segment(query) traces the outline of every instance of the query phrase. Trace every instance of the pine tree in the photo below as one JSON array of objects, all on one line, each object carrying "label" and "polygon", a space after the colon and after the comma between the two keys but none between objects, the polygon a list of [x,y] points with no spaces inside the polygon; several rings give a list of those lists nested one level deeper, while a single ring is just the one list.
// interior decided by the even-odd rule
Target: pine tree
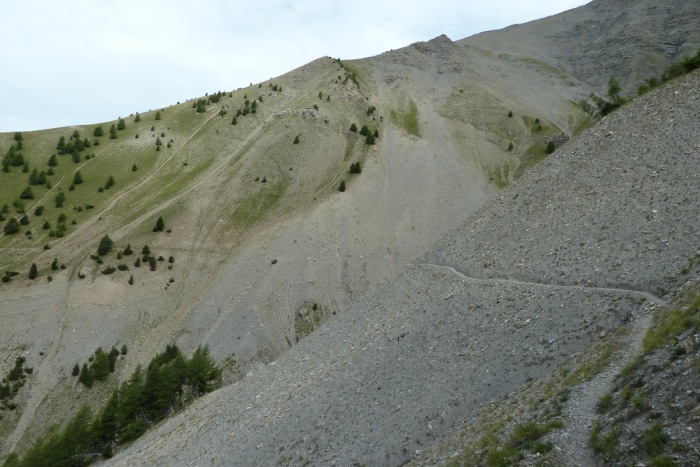
[{"label": "pine tree", "polygon": [[338,191],[343,192],[346,190],[346,185],[344,180],[342,181],[341,181],[339,186]]},{"label": "pine tree", "polygon": [[5,224],[3,229],[6,236],[7,235],[15,234],[20,231],[18,230],[20,229],[19,224],[16,218],[12,217],[11,216]]},{"label": "pine tree", "polygon": [[95,380],[102,381],[106,379],[110,372],[110,365],[108,355],[99,346],[95,353],[95,358],[91,366],[91,371],[94,376]]},{"label": "pine tree", "polygon": [[65,201],[65,196],[64,192],[60,191],[59,192],[55,198],[55,207],[58,208],[62,208]]},{"label": "pine tree", "polygon": [[108,235],[104,235],[100,241],[97,251],[97,255],[103,256],[107,254],[112,251],[114,244],[112,240]]},{"label": "pine tree", "polygon": [[107,442],[111,447],[111,443],[116,440],[117,423],[116,418],[116,414],[119,404],[119,389],[114,389],[106,404],[99,415],[92,424],[91,429],[93,435],[98,442]]},{"label": "pine tree", "polygon": [[215,389],[215,385],[221,374],[210,357],[208,347],[199,345],[195,351],[187,367],[187,376],[193,387],[195,397],[205,393],[210,392]]},{"label": "pine tree", "polygon": [[32,280],[36,278],[38,274],[37,267],[35,263],[32,263],[30,270],[28,274],[28,278]]},{"label": "pine tree", "polygon": [[118,121],[116,129],[121,131],[124,130],[125,130],[126,127],[125,122],[123,118],[120,118]]},{"label": "pine tree", "polygon": [[80,171],[76,171],[76,172],[74,175],[73,184],[76,185],[83,183],[83,179],[81,174]]},{"label": "pine tree", "polygon": [[164,229],[164,222],[162,217],[159,217],[157,220],[155,225],[153,229],[153,232],[162,232]]},{"label": "pine tree", "polygon": [[31,191],[31,187],[28,186],[20,195],[20,199],[34,199],[34,195],[32,189]]},{"label": "pine tree", "polygon": [[92,374],[87,364],[88,363],[84,363],[81,369],[79,376],[79,380],[82,384],[88,388],[92,387],[94,379]]},{"label": "pine tree", "polygon": [[547,145],[545,149],[545,152],[548,154],[552,154],[556,149],[555,143],[552,141],[550,141]]}]

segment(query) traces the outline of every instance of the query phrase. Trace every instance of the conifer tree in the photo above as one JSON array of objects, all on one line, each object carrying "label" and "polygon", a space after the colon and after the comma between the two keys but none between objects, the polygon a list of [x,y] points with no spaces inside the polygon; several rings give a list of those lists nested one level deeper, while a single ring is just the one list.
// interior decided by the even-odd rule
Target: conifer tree
[{"label": "conifer tree", "polygon": [[79,380],[82,384],[88,388],[92,387],[94,379],[92,374],[87,364],[88,363],[84,363],[81,369],[79,376]]},{"label": "conifer tree", "polygon": [[34,199],[34,195],[32,189],[31,191],[31,187],[28,186],[20,195],[20,199]]},{"label": "conifer tree", "polygon": [[3,230],[5,234],[6,235],[10,235],[19,232],[19,224],[16,218],[12,217],[11,216],[5,224]]},{"label": "conifer tree", "polygon": [[103,256],[107,254],[112,251],[114,244],[112,240],[108,235],[104,235],[100,241],[97,251],[97,255]]},{"label": "conifer tree", "polygon": [[107,378],[110,372],[110,365],[108,356],[100,346],[96,351],[94,360],[91,366],[91,370],[95,380],[102,381]]},{"label": "conifer tree", "polygon": [[55,198],[55,204],[56,208],[62,208],[65,201],[65,196],[64,192],[60,191],[59,192]]},{"label": "conifer tree", "polygon": [[157,220],[155,225],[153,229],[153,232],[162,232],[164,229],[164,222],[162,217],[159,217]]}]

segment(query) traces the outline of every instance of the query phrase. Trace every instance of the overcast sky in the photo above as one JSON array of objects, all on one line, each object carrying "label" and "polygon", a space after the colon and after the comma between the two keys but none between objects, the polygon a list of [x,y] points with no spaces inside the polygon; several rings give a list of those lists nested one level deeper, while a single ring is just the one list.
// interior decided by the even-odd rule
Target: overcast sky
[{"label": "overcast sky", "polygon": [[134,113],[160,108],[210,92],[231,90],[278,76],[321,56],[351,59],[371,56],[443,34],[455,41],[480,32],[540,18],[585,4],[583,0],[432,0],[428,1],[304,0],[7,0],[0,7],[3,37],[0,49],[0,131],[22,131],[107,121]]}]

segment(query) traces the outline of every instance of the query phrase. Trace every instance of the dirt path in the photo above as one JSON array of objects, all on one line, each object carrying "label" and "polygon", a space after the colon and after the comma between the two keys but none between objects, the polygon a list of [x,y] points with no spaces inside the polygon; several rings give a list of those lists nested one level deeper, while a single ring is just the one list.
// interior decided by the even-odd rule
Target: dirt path
[{"label": "dirt path", "polygon": [[625,293],[631,293],[642,297],[649,301],[658,305],[666,305],[667,303],[662,299],[648,292],[631,289],[614,288],[606,287],[596,287],[572,285],[566,285],[550,284],[524,281],[509,279],[485,279],[470,277],[463,274],[451,267],[447,266],[442,266],[428,263],[424,263],[419,265],[445,270],[457,275],[468,281],[486,283],[495,283],[532,286],[553,289],[563,289],[600,292]]},{"label": "dirt path", "polygon": [[597,464],[588,443],[591,428],[596,415],[596,405],[602,396],[611,391],[615,376],[641,353],[643,339],[651,324],[652,312],[655,307],[667,305],[666,301],[650,293],[636,290],[604,287],[569,286],[537,283],[507,279],[480,279],[467,276],[448,266],[423,263],[422,266],[448,271],[470,282],[522,285],[551,289],[571,289],[594,292],[635,294],[649,301],[634,316],[623,341],[624,348],[616,353],[614,361],[592,379],[577,386],[571,393],[562,415],[565,428],[557,430],[551,435],[553,443],[561,449],[560,454],[561,465],[574,466],[592,466]]},{"label": "dirt path", "polygon": [[603,395],[611,391],[615,376],[619,374],[623,368],[632,362],[636,356],[642,353],[642,341],[651,324],[652,312],[653,307],[646,306],[642,312],[636,315],[624,340],[625,348],[615,354],[617,358],[593,379],[577,386],[571,393],[563,414],[564,429],[554,431],[552,437],[555,444],[561,447],[562,465],[573,465],[591,466],[596,465],[595,459],[589,445],[589,437],[593,422],[596,417],[596,407],[597,403]]}]

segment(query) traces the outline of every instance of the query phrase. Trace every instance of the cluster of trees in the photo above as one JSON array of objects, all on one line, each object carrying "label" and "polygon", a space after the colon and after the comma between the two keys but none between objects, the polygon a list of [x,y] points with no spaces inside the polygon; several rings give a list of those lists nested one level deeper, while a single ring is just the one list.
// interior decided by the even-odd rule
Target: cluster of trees
[{"label": "cluster of trees", "polygon": [[10,167],[21,167],[25,166],[26,162],[21,152],[21,144],[20,146],[16,143],[11,145],[7,152],[4,156],[2,162],[2,171],[8,173],[10,172]]},{"label": "cluster of trees", "polygon": [[[380,137],[379,136],[378,128],[373,132],[369,130],[368,126],[366,124],[361,127],[358,134],[365,136],[365,143],[369,145],[375,144],[375,140]],[[349,129],[352,132],[356,133],[358,132],[356,123],[352,123]]]},{"label": "cluster of trees", "polygon": [[10,172],[10,167],[14,166],[17,167],[19,166],[24,167],[23,172],[28,171],[28,166],[21,152],[23,148],[23,137],[20,131],[14,134],[14,139],[15,143],[11,145],[7,152],[4,156],[2,162],[2,171],[7,173]]},{"label": "cluster of trees", "polygon": [[33,370],[32,368],[24,368],[25,358],[21,356],[16,358],[15,365],[2,380],[0,384],[0,410],[13,410],[16,408],[16,404],[11,401],[17,394],[20,388],[25,384],[27,375],[31,374]]},{"label": "cluster of trees", "polygon": [[9,282],[11,281],[13,277],[17,276],[19,273],[16,271],[12,271],[6,270],[1,280],[4,283]]},{"label": "cluster of trees", "polygon": [[349,172],[351,174],[357,174],[361,173],[361,164],[359,161],[350,165]]},{"label": "cluster of trees", "polygon": [[105,406],[93,417],[89,406],[83,407],[68,423],[61,432],[56,426],[49,433],[28,449],[24,457],[20,458],[16,453],[11,454],[5,462],[6,466],[86,465],[96,460],[112,457],[114,448],[126,442],[136,439],[152,425],[179,410],[196,398],[219,387],[221,373],[210,356],[207,348],[201,346],[196,349],[191,359],[187,359],[175,345],[168,345],[165,351],[152,359],[145,371],[140,365],[129,380],[113,391]]},{"label": "cluster of trees", "polygon": [[101,193],[105,190],[107,190],[111,188],[116,183],[115,180],[114,176],[110,175],[109,175],[105,183],[104,187],[99,187],[97,191]]},{"label": "cluster of trees", "polygon": [[[110,133],[110,139],[117,139],[117,131],[122,131],[126,129],[126,124],[124,119],[120,117],[117,124],[112,124],[109,131]],[[101,126],[95,127],[94,134],[96,136],[103,136],[103,131]]]},{"label": "cluster of trees", "polygon": [[[193,103],[192,108],[195,108],[197,113],[204,113],[208,104],[213,103],[218,103],[221,99],[226,94],[220,91],[218,92],[211,95],[206,94],[207,99],[198,99]],[[156,119],[159,119],[160,115],[158,112]]]},{"label": "cluster of trees", "polygon": [[208,96],[208,100],[212,103],[218,103],[220,100],[224,95],[224,93],[220,91],[216,93],[215,93],[210,96]]},{"label": "cluster of trees", "polygon": [[46,171],[42,170],[40,171],[35,167],[32,171],[29,177],[29,185],[45,185],[47,181],[47,175]]},{"label": "cluster of trees", "polygon": [[202,113],[206,112],[207,100],[203,99],[199,99],[193,104],[193,108],[195,108],[197,113]]},{"label": "cluster of trees", "polygon": [[244,103],[243,108],[237,109],[236,114],[233,118],[231,124],[236,126],[238,119],[238,117],[245,116],[249,114],[254,114],[257,112],[258,102],[263,102],[263,98],[262,95],[252,101],[248,100],[247,93],[244,97]]},{"label": "cluster of trees", "polygon": [[[593,114],[597,111],[602,117],[615,110],[629,100],[621,96],[621,86],[618,78],[611,76],[608,82],[608,90],[607,99],[593,94],[589,96],[595,107],[591,106],[587,101],[581,100],[579,104],[583,110]],[[667,67],[663,72],[659,78],[653,77],[638,85],[637,94],[641,95],[662,84],[670,80],[686,74],[700,68],[700,48],[694,56],[689,57],[685,57],[678,62]]]},{"label": "cluster of trees", "polygon": [[615,110],[625,103],[628,100],[621,96],[621,86],[619,80],[613,76],[608,80],[608,99],[603,98],[591,93],[590,98],[596,106],[599,114],[604,116]]},{"label": "cluster of trees", "polygon": [[83,152],[87,148],[91,147],[92,143],[87,138],[81,139],[79,131],[75,130],[67,142],[64,136],[60,137],[56,147],[59,155],[70,154],[73,156],[73,161],[79,162],[80,160],[79,153]]},{"label": "cluster of trees", "polygon": [[[158,262],[165,262],[164,256],[157,256],[152,253],[148,245],[144,245],[141,251],[141,255],[137,257],[133,265],[137,268],[140,268],[142,264],[148,264],[151,271],[156,271]],[[97,250],[97,255],[91,255],[91,258],[95,260],[98,264],[103,264],[102,257],[112,252],[114,248],[114,242],[108,235],[104,235],[100,241]],[[117,269],[121,271],[126,271],[130,269],[126,264],[122,263],[115,268],[109,266],[101,271],[104,274],[113,274]],[[134,252],[130,244],[128,244],[125,249],[117,253],[117,259],[120,260],[125,256],[131,256]],[[165,227],[162,217],[159,217],[153,229],[154,232],[161,232]],[[168,269],[171,269],[175,259],[172,255],[168,259]],[[129,280],[130,285],[133,285],[133,275]]]},{"label": "cluster of trees", "polygon": [[695,55],[691,57],[685,57],[677,63],[671,65],[665,69],[660,78],[653,77],[638,86],[637,91],[639,95],[641,95],[669,80],[686,74],[700,68],[700,50],[699,48]]},{"label": "cluster of trees", "polygon": [[[120,352],[113,346],[108,354],[99,346],[94,353],[89,359],[89,363],[84,363],[81,368],[77,362],[73,368],[72,375],[78,377],[79,382],[90,389],[95,381],[102,381],[106,380],[110,373],[115,372],[115,364]],[[125,356],[128,350],[126,345],[122,346],[121,354]]]}]

